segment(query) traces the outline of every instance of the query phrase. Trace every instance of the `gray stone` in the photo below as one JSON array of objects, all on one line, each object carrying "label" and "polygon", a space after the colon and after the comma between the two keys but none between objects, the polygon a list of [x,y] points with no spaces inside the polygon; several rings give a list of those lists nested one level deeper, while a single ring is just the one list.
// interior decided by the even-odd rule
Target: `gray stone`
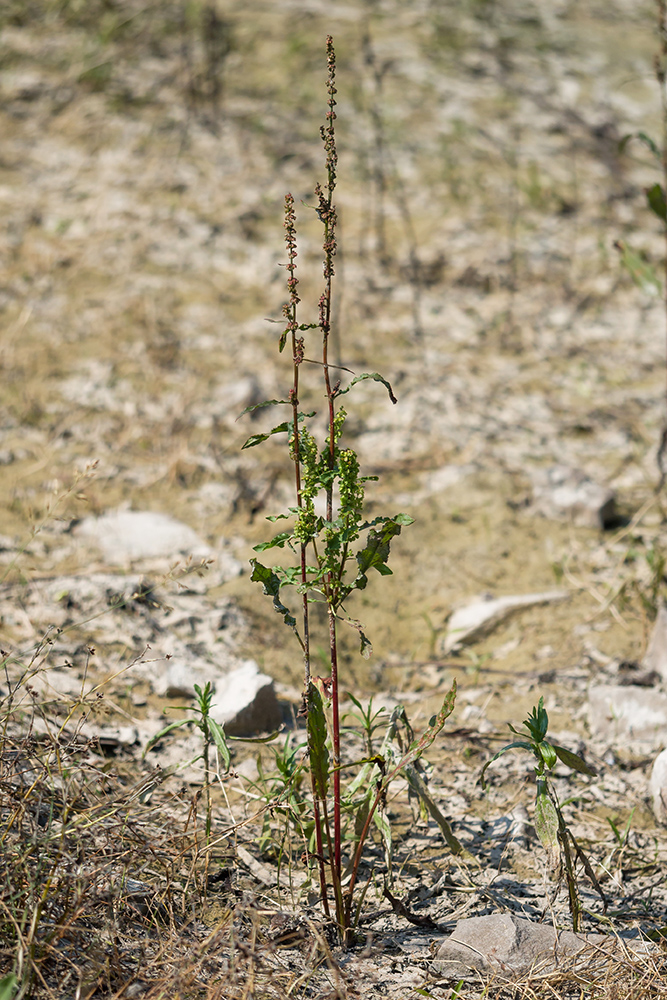
[{"label": "gray stone", "polygon": [[656,758],[654,762],[649,783],[649,790],[651,797],[654,814],[656,819],[659,823],[667,825],[667,750],[663,750]]},{"label": "gray stone", "polygon": [[615,938],[601,935],[577,935],[570,931],[557,931],[549,924],[536,924],[512,914],[496,914],[459,920],[452,934],[442,943],[431,966],[431,972],[443,978],[458,978],[474,970],[495,974],[507,980],[520,976],[531,970],[542,972],[552,971],[565,960],[571,963],[575,955],[577,964],[587,963],[601,952],[606,959],[615,947]]},{"label": "gray stone", "polygon": [[659,748],[667,742],[667,695],[654,689],[632,685],[616,685],[594,684],[589,689],[588,698],[589,724],[592,735],[612,744],[631,741],[654,748]]},{"label": "gray stone", "polygon": [[602,529],[610,523],[615,515],[615,495],[613,490],[595,483],[582,471],[563,465],[555,465],[545,470],[540,470],[532,473],[534,510],[549,518],[569,520],[573,525]]},{"label": "gray stone", "polygon": [[267,675],[261,673],[254,660],[244,660],[235,670],[215,680],[215,698],[211,710],[211,717],[224,726],[228,734],[241,736],[261,732],[269,732],[279,727],[282,720],[282,713],[276,695],[273,679]]},{"label": "gray stone", "polygon": [[75,529],[76,536],[89,540],[96,544],[105,559],[111,564],[123,564],[137,560],[155,558],[170,558],[186,555],[202,558],[211,556],[211,550],[190,527],[164,514],[147,511],[116,510],[97,517],[86,518]]},{"label": "gray stone", "polygon": [[184,644],[172,640],[171,645],[177,652],[169,654],[165,668],[156,671],[155,664],[152,664],[149,679],[154,692],[161,697],[191,699],[195,697],[194,684],[198,683],[202,687],[215,676],[217,668],[207,660],[202,657],[198,657],[188,652]]},{"label": "gray stone", "polygon": [[530,607],[562,600],[568,596],[568,592],[562,589],[542,593],[508,596],[495,599],[489,596],[478,598],[462,607],[455,610],[449,619],[447,632],[442,643],[442,652],[447,653],[458,646],[470,643],[486,635],[515,612]]},{"label": "gray stone", "polygon": [[641,665],[649,672],[655,671],[662,679],[667,684],[667,606],[661,604],[654,624],[646,654]]}]

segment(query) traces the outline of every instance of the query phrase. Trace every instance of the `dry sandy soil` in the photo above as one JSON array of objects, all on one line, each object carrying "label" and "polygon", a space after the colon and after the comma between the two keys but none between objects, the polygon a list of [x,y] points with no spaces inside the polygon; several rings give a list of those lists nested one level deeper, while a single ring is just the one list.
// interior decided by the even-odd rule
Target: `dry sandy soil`
[{"label": "dry sandy soil", "polygon": [[[606,879],[617,929],[664,932],[665,881],[657,867],[667,845],[646,801],[652,751],[591,741],[585,702],[588,682],[642,660],[663,581],[660,559],[667,537],[655,457],[664,413],[665,319],[659,287],[665,240],[643,194],[660,172],[640,141],[618,148],[627,133],[661,134],[654,4],[637,0],[453,0],[245,1],[143,3],[133,0],[5,0],[0,16],[0,361],[3,389],[0,429],[1,635],[9,666],[4,700],[26,663],[39,674],[66,662],[85,697],[86,725],[134,726],[143,744],[169,701],[157,693],[171,638],[164,608],[140,600],[105,633],[109,585],[100,583],[99,608],[76,598],[77,581],[125,572],[148,573],[166,606],[181,593],[169,564],[112,566],[76,533],[80,520],[122,507],[166,513],[186,523],[221,558],[189,593],[193,656],[214,656],[203,621],[225,610],[227,651],[253,660],[276,681],[287,721],[299,703],[299,650],[244,569],[254,544],[273,533],[264,518],[290,504],[290,462],[277,444],[240,451],[247,435],[270,428],[265,411],[236,420],[243,407],[287,393],[292,369],[276,349],[285,287],[282,198],[291,190],[297,203],[303,319],[316,319],[322,269],[313,188],[324,172],[318,131],[326,107],[324,37],[332,33],[337,48],[340,248],[336,280],[333,343],[336,362],[355,372],[380,371],[393,383],[397,405],[373,382],[349,395],[349,441],[378,483],[368,486],[368,517],[404,510],[416,520],[392,546],[393,577],[375,580],[350,611],[365,622],[376,652],[367,662],[345,638],[341,665],[347,691],[390,707],[403,700],[419,729],[456,677],[460,700],[430,779],[459,836],[481,864],[470,873],[451,861],[434,823],[414,822],[403,794],[396,805],[398,895],[422,904],[434,927],[413,929],[380,900],[364,952],[338,954],[301,896],[295,902],[307,930],[286,946],[270,921],[295,903],[261,881],[277,859],[260,853],[251,822],[246,847],[265,870],[243,868],[228,830],[249,806],[237,782],[215,796],[216,854],[185,847],[201,799],[192,801],[202,776],[191,769],[166,778],[137,825],[155,823],[173,869],[148,864],[143,833],[119,859],[97,844],[98,855],[154,887],[179,883],[163,924],[126,907],[109,933],[91,909],[89,929],[72,926],[93,957],[64,973],[54,954],[43,958],[35,996],[355,996],[362,975],[365,995],[450,997],[455,986],[427,979],[429,946],[461,916],[517,908],[536,918],[548,910],[543,855],[534,840],[503,851],[511,809],[531,802],[530,763],[500,763],[488,795],[476,785],[481,765],[542,694],[555,731],[574,748],[586,746],[602,777],[579,782],[567,815]],[[604,531],[539,511],[534,486],[554,464],[575,468],[616,493],[617,515]],[[547,591],[567,587],[567,600],[522,611],[473,644],[445,654],[447,618],[465,599]],[[89,745],[84,765],[109,774],[118,811],[151,770],[137,747],[120,738],[111,758]],[[214,905],[201,869],[205,863],[241,876]],[[65,684],[45,715],[63,725],[74,690]],[[644,270],[639,286],[623,266],[617,243],[632,249]],[[190,753],[175,739],[154,757],[167,768]],[[12,969],[14,937],[0,924],[3,962]],[[599,900],[583,886],[591,927],[600,923]],[[441,889],[427,896],[445,871],[466,898]],[[51,646],[35,645],[53,624],[66,629]],[[639,973],[623,995],[650,995]],[[562,890],[552,911],[566,924],[568,907]],[[619,845],[607,818],[621,831],[631,816],[631,834]],[[616,996],[608,982],[580,995]],[[459,996],[488,996],[473,982]],[[104,681],[104,709],[90,703]]]}]

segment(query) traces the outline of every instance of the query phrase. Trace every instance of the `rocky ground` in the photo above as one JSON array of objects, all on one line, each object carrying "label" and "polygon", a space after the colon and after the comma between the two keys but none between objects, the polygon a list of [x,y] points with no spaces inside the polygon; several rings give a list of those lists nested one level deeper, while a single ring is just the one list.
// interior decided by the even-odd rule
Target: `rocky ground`
[{"label": "rocky ground", "polygon": [[[654,951],[568,974],[555,988],[612,997],[611,966],[627,979],[624,996],[658,995],[665,902],[665,836],[648,781],[667,732],[667,673],[660,620],[667,532],[655,458],[664,414],[665,320],[659,289],[665,241],[643,191],[661,178],[648,148],[627,134],[661,135],[655,5],[627,0],[560,2],[273,2],[165,3],[10,0],[0,15],[2,413],[0,417],[0,633],[5,654],[6,787],[40,830],[16,754],[34,769],[35,749],[62,739],[82,770],[95,842],[96,915],[80,933],[93,959],[58,986],[53,970],[32,987],[60,996],[327,996],[383,995],[451,997],[458,978],[433,964],[433,953],[461,918],[511,914],[568,925],[566,892],[550,879],[533,827],[531,761],[509,754],[491,768],[487,793],[477,784],[482,766],[543,695],[556,738],[596,766],[597,778],[556,776],[569,824],[589,855],[608,905],[582,874],[586,930],[613,931],[627,943],[653,937]],[[344,690],[389,712],[404,703],[415,729],[423,728],[456,677],[458,705],[431,757],[433,793],[474,862],[452,859],[434,819],[414,818],[400,781],[390,807],[396,842],[392,895],[409,910],[383,896],[380,874],[365,900],[366,945],[343,955],[328,940],[291,843],[288,888],[277,889],[277,859],[254,796],[271,749],[235,744],[234,771],[214,792],[213,852],[184,846],[205,813],[197,728],[175,730],[144,755],[148,742],[192,700],[193,683],[215,682],[218,718],[239,735],[283,726],[294,748],[301,683],[300,651],[247,572],[252,546],[272,533],[264,518],[290,505],[289,460],[272,442],[242,452],[244,439],[271,426],[264,411],[236,420],[243,407],[287,393],[291,366],[276,350],[284,289],[283,198],[291,190],[298,210],[303,319],[316,317],[321,270],[313,188],[324,172],[318,132],[325,108],[324,38],[329,32],[338,51],[339,235],[333,341],[336,362],[355,372],[382,371],[399,397],[395,407],[379,384],[365,382],[349,395],[348,440],[378,483],[368,486],[368,517],[404,510],[416,520],[392,545],[393,577],[374,580],[352,609],[373,639],[374,657],[360,659],[354,635],[342,641]],[[39,779],[64,794],[62,768],[52,758]],[[118,871],[140,887],[116,906]],[[156,896],[167,914],[157,931],[145,914]],[[2,963],[14,966],[12,933],[2,931]],[[482,996],[482,980],[469,980],[457,996]]]}]

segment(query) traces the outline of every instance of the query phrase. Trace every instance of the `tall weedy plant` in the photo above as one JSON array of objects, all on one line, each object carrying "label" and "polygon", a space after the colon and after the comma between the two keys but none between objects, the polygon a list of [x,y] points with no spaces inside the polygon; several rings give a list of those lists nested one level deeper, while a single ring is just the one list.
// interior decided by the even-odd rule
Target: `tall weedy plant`
[{"label": "tall weedy plant", "polygon": [[[335,55],[332,37],[326,37],[328,111],[320,132],[326,156],[326,182],[315,186],[316,211],[323,228],[323,287],[316,321],[300,322],[299,309],[296,220],[293,195],[285,197],[285,233],[288,300],[282,308],[286,323],[278,344],[280,353],[289,345],[292,358],[292,384],[286,399],[264,401],[257,406],[286,406],[290,416],[266,433],[252,435],[242,447],[250,448],[277,434],[284,434],[294,471],[295,503],[287,512],[268,517],[271,522],[287,520],[291,525],[254,549],[260,553],[277,548],[290,550],[295,555],[295,565],[269,567],[252,558],[252,580],[260,583],[300,645],[304,664],[304,713],[307,718],[308,743],[315,835],[313,858],[318,865],[323,907],[327,916],[332,916],[330,897],[341,940],[348,941],[353,923],[352,896],[364,844],[372,818],[391,778],[416,759],[430,746],[454,707],[455,687],[450,691],[440,712],[420,739],[413,742],[399,761],[376,758],[380,775],[352,856],[350,881],[343,888],[341,818],[341,758],[338,655],[338,625],[342,620],[357,630],[362,655],[369,657],[373,650],[361,623],[348,616],[345,603],[354,592],[366,589],[370,569],[389,576],[390,543],[413,518],[405,514],[375,517],[370,523],[363,518],[365,484],[378,477],[361,475],[357,453],[341,441],[347,414],[339,399],[360,382],[371,379],[384,385],[393,403],[397,402],[389,382],[377,372],[355,375],[346,386],[341,381],[348,369],[332,364],[329,359],[337,215],[333,198],[337,180]],[[311,676],[311,604],[323,603],[326,609],[330,674],[326,678]],[[326,401],[325,440],[320,446],[316,437],[317,414],[300,409],[301,378],[305,365],[317,374]],[[300,599],[300,623],[284,603],[280,591],[287,585],[295,587]]]}]

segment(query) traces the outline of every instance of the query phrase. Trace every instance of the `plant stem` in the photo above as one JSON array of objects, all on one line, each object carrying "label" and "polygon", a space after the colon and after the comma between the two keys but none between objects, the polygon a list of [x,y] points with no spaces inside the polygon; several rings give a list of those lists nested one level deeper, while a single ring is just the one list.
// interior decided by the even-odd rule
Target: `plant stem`
[{"label": "plant stem", "polygon": [[[335,56],[332,37],[327,35],[328,95],[328,108],[325,125],[321,127],[321,136],[325,147],[327,175],[326,194],[318,183],[315,190],[318,201],[318,214],[324,226],[324,268],[325,288],[319,302],[319,326],[322,337],[322,363],[328,410],[329,439],[328,462],[332,474],[336,463],[335,400],[339,384],[331,385],[328,352],[328,343],[331,325],[333,261],[336,251],[336,213],[333,198],[336,182],[337,152],[335,138],[335,93]],[[336,619],[338,590],[334,573],[330,571],[327,575],[325,589],[328,608],[329,634],[329,650],[331,674],[333,777],[334,819],[332,873],[338,920],[344,932],[341,885],[341,820],[340,755],[340,731]],[[331,524],[333,520],[333,473],[326,490],[326,520]]]},{"label": "plant stem", "polygon": [[[293,368],[293,384],[289,394],[292,409],[293,449],[296,501],[299,509],[303,510],[303,501],[301,477],[301,457],[298,413],[299,401],[299,371],[304,355],[304,339],[297,336],[298,327],[297,308],[300,299],[297,292],[298,280],[295,273],[297,252],[294,204],[294,197],[289,192],[285,198],[285,240],[288,251],[288,288],[290,297],[283,310],[291,336]],[[307,576],[306,543],[300,542],[300,572],[303,589],[302,604],[304,683],[304,702],[308,704],[308,690],[311,680],[310,668],[309,621],[309,612],[307,586]],[[330,917],[324,859],[322,831],[319,800],[316,791],[314,775],[311,770],[311,777],[320,887],[325,914]]]},{"label": "plant stem", "polygon": [[[662,160],[662,188],[663,192],[667,191],[667,0],[657,0],[657,12],[659,43],[659,48],[655,56],[655,72],[660,91],[662,126],[661,146]],[[665,388],[665,411],[663,415],[663,427],[658,451],[657,460],[660,477],[658,485],[658,492],[663,488],[667,474],[665,463],[667,452],[667,382]],[[665,241],[665,248],[663,292],[665,319],[667,325],[667,219],[663,219],[663,230]],[[666,362],[665,372],[667,377],[667,328],[665,338]]]}]

